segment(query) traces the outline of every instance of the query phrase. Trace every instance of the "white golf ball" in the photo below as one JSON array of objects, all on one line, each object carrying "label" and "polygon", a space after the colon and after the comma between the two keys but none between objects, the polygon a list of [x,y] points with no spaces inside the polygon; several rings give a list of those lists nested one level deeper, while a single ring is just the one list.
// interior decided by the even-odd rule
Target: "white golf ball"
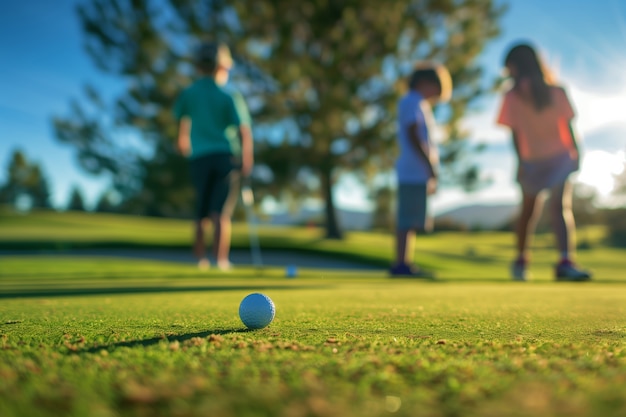
[{"label": "white golf ball", "polygon": [[275,307],[273,301],[266,295],[259,293],[253,293],[246,296],[242,301],[239,308],[239,315],[241,320],[246,327],[250,329],[261,329],[269,325],[272,321],[275,315]]}]

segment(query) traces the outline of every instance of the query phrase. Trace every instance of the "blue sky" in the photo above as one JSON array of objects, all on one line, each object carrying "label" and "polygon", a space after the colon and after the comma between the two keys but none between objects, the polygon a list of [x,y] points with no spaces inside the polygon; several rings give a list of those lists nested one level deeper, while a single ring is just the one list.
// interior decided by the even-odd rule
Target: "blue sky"
[{"label": "blue sky", "polygon": [[[72,149],[57,142],[52,135],[51,116],[67,114],[70,98],[80,96],[82,86],[89,81],[113,96],[121,87],[121,83],[99,72],[82,49],[81,31],[74,11],[76,0],[29,0],[17,2],[4,2],[0,7],[0,130],[0,181],[4,180],[7,163],[12,150],[19,148],[25,151],[29,158],[41,164],[52,183],[53,203],[60,208],[66,203],[71,186],[78,185],[92,203],[107,184],[107,179],[88,176],[78,168]],[[481,59],[492,75],[500,72],[502,57],[507,47],[515,40],[526,39],[536,44],[567,87],[578,111],[577,127],[584,137],[586,154],[579,180],[606,189],[610,188],[611,173],[619,170],[626,145],[626,20],[626,0],[603,0],[595,2],[587,0],[512,0],[510,9],[503,21],[503,35],[486,48]],[[486,141],[489,145],[488,151],[478,157],[486,175],[493,179],[493,186],[468,197],[458,190],[444,190],[434,201],[437,210],[467,202],[514,202],[517,198],[517,191],[511,180],[514,163],[507,132],[492,125],[499,98],[492,96],[484,99],[466,121],[474,139]],[[364,193],[358,188],[345,183],[337,189],[339,202],[345,206],[362,204]]]}]

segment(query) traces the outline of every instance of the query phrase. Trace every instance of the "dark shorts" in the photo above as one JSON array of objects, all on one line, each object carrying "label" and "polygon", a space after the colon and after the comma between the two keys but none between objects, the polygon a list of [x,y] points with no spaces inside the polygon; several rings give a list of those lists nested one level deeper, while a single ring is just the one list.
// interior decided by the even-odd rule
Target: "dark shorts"
[{"label": "dark shorts", "polygon": [[191,179],[196,192],[196,219],[201,219],[211,215],[219,214],[231,216],[236,203],[239,189],[239,164],[237,159],[233,155],[226,153],[220,154],[212,154],[190,159],[190,169]]},{"label": "dark shorts", "polygon": [[427,214],[427,188],[426,184],[404,184],[400,183],[398,187],[397,217],[396,224],[397,229],[402,230],[430,231],[432,228],[432,223]]}]

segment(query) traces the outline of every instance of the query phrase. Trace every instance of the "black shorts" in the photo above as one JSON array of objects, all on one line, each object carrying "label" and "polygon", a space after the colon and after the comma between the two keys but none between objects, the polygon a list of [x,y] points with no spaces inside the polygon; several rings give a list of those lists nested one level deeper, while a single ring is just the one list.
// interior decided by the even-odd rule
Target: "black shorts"
[{"label": "black shorts", "polygon": [[214,214],[231,216],[238,197],[240,176],[238,159],[228,153],[223,153],[219,154],[212,154],[190,159],[190,170],[192,182],[196,192],[196,219],[198,220]]}]

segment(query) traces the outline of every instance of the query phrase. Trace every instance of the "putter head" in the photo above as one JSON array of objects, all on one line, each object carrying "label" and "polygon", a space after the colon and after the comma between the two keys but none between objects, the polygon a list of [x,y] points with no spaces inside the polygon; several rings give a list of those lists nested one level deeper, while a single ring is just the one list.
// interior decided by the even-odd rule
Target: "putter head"
[{"label": "putter head", "polygon": [[241,190],[243,203],[247,206],[251,207],[254,203],[254,196],[252,190],[248,185],[244,185]]},{"label": "putter head", "polygon": [[244,204],[248,207],[252,207],[254,203],[254,196],[251,185],[251,179],[248,177],[244,177],[242,180],[241,191],[242,199]]}]

